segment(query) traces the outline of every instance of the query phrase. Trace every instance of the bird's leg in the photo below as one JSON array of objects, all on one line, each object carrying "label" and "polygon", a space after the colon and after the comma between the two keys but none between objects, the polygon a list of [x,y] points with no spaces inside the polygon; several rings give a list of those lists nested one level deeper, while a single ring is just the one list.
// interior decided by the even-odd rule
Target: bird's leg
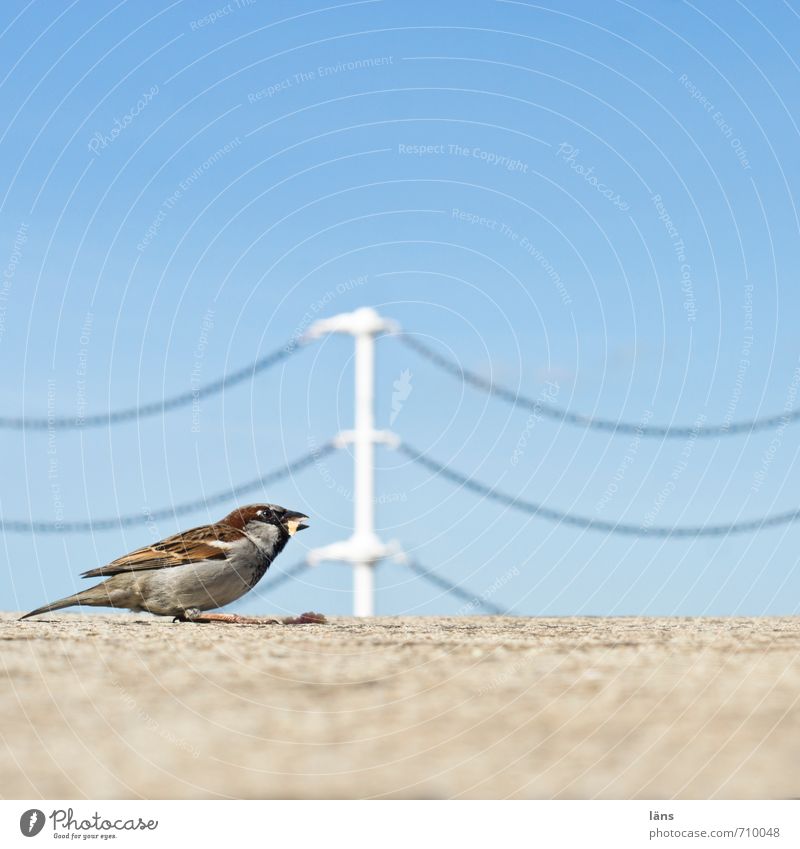
[{"label": "bird's leg", "polygon": [[203,614],[199,609],[193,608],[185,610],[181,613],[175,615],[173,619],[173,623],[178,622],[193,622],[198,620]]},{"label": "bird's leg", "polygon": [[228,613],[211,613],[205,612],[195,609],[190,609],[185,611],[183,615],[177,615],[173,621],[192,622],[200,624],[212,623],[235,624],[280,624],[277,619],[258,617],[251,617]]},{"label": "bird's leg", "polygon": [[196,622],[203,623],[251,624],[280,624],[277,619],[270,618],[245,616],[229,613],[204,613],[192,620]]},{"label": "bird's leg", "polygon": [[306,612],[296,616],[285,617],[281,619],[262,617],[252,617],[226,613],[210,613],[201,611],[197,609],[189,609],[175,616],[172,622],[192,622],[200,624],[212,623],[233,624],[280,624],[289,625],[312,624],[324,624],[328,621],[323,614],[314,612]]}]

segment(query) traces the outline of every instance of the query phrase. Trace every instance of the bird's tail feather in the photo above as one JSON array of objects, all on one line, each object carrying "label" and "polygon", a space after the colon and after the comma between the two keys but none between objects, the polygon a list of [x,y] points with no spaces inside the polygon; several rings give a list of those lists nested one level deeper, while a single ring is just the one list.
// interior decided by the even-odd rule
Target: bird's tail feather
[{"label": "bird's tail feather", "polygon": [[103,606],[113,606],[107,594],[100,595],[96,591],[97,587],[92,587],[36,609],[22,616],[19,621],[44,613],[49,612],[76,605]]}]

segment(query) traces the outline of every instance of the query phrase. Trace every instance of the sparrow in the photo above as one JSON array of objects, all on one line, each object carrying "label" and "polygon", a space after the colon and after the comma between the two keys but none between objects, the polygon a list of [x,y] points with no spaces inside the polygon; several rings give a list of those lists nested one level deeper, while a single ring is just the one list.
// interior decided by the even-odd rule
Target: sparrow
[{"label": "sparrow", "polygon": [[295,532],[308,528],[306,515],[272,504],[256,504],[239,507],[216,523],[193,528],[132,552],[104,566],[84,572],[80,577],[108,579],[92,587],[27,613],[22,619],[76,605],[122,608],[171,617],[178,621],[203,621],[240,622],[248,620],[233,614],[201,614],[235,601],[254,587]]}]

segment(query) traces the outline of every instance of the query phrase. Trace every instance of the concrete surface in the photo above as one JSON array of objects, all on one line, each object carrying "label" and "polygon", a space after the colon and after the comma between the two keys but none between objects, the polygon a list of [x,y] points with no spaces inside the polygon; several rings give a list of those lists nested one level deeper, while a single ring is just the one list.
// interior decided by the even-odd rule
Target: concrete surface
[{"label": "concrete surface", "polygon": [[324,625],[182,625],[148,617],[51,614],[47,621],[15,622],[12,614],[0,614],[0,795],[6,798],[310,797],[769,798],[800,797],[800,620],[793,618],[737,619],[630,619],[418,618],[338,619]]}]

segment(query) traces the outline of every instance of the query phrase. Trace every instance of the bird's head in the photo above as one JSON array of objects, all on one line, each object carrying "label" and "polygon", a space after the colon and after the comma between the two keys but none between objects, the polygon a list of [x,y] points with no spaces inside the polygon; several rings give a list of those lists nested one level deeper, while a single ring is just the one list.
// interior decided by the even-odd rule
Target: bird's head
[{"label": "bird's head", "polygon": [[259,530],[265,525],[274,527],[282,535],[292,536],[297,532],[308,527],[308,516],[302,513],[290,510],[275,504],[254,504],[237,508],[222,521],[242,530]]}]

